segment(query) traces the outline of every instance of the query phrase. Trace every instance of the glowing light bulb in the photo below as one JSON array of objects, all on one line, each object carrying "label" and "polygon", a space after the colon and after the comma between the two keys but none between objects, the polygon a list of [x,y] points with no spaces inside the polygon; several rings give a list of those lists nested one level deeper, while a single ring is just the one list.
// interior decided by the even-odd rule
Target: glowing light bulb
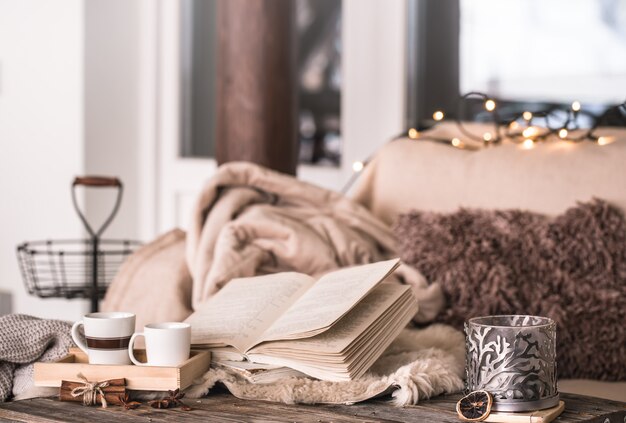
[{"label": "glowing light bulb", "polygon": [[440,121],[444,118],[444,114],[442,111],[438,110],[433,113],[433,119],[436,121]]},{"label": "glowing light bulb", "polygon": [[532,137],[533,136],[537,134],[537,130],[536,128],[531,126],[526,128],[522,131],[522,135],[526,138]]},{"label": "glowing light bulb", "polygon": [[534,146],[534,141],[531,139],[525,139],[522,144],[522,147],[525,149],[532,149]]},{"label": "glowing light bulb", "polygon": [[364,163],[360,161],[356,161],[352,164],[352,168],[355,173],[357,173],[363,170],[364,167]]},{"label": "glowing light bulb", "polygon": [[532,119],[533,115],[530,111],[525,111],[522,116],[526,121],[530,121]]},{"label": "glowing light bulb", "polygon": [[613,138],[611,137],[600,136],[597,140],[598,145],[603,146],[609,144],[613,141]]},{"label": "glowing light bulb", "polygon": [[415,128],[411,128],[408,130],[408,134],[409,138],[413,139],[417,139],[419,135],[419,133]]},{"label": "glowing light bulb", "polygon": [[494,100],[490,99],[486,101],[485,100],[485,105],[484,105],[486,110],[491,112],[491,111],[495,110],[496,106],[496,104]]},{"label": "glowing light bulb", "polygon": [[461,145],[461,140],[457,138],[453,138],[451,141],[452,146],[456,147],[460,147]]},{"label": "glowing light bulb", "polygon": [[519,123],[516,121],[514,121],[509,124],[509,128],[512,130],[515,130],[519,128]]},{"label": "glowing light bulb", "polygon": [[490,132],[486,132],[485,134],[484,132],[483,139],[485,141],[491,141],[492,139],[492,134]]},{"label": "glowing light bulb", "polygon": [[571,105],[571,109],[575,112],[576,112],[580,111],[581,107],[581,103],[578,101],[573,101]]},{"label": "glowing light bulb", "polygon": [[564,128],[563,128],[559,130],[558,135],[561,139],[565,139],[568,135],[568,130]]}]

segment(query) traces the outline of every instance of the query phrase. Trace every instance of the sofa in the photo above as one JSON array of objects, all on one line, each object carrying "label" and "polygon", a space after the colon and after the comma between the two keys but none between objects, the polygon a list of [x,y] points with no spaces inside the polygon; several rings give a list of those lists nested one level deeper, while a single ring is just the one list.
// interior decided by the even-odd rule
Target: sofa
[{"label": "sofa", "polygon": [[[505,140],[501,145],[488,147],[477,144],[478,149],[458,148],[430,139],[466,139],[454,123],[441,123],[416,139],[400,138],[384,145],[362,172],[353,190],[353,198],[388,224],[393,224],[398,215],[413,210],[452,212],[461,207],[484,209],[523,209],[550,215],[557,215],[578,202],[598,198],[606,200],[626,213],[626,130],[605,128],[601,132],[609,142],[605,145],[587,141],[577,143],[557,140],[536,144],[530,147]],[[579,380],[559,380],[559,391],[626,401],[626,382]],[[484,124],[476,123],[466,126],[469,131],[480,134],[492,129]]]},{"label": "sofa", "polygon": [[[103,311],[126,310],[136,313],[138,328],[147,322],[185,319],[194,309],[193,301],[204,301],[215,289],[202,296],[199,287],[220,287],[231,278],[280,271],[297,271],[310,274],[323,273],[336,267],[376,261],[397,253],[390,227],[400,214],[413,210],[448,213],[463,207],[482,209],[524,209],[555,216],[580,201],[598,197],[626,212],[626,130],[602,130],[608,142],[603,146],[590,142],[574,143],[556,140],[527,148],[511,142],[487,148],[455,148],[450,143],[434,142],[428,138],[444,139],[463,138],[455,124],[441,123],[418,139],[402,138],[386,143],[362,171],[350,195],[354,202],[340,195],[283,175],[245,163],[231,163],[220,168],[207,183],[198,198],[189,231],[174,230],[156,239],[129,258],[114,280],[102,305]],[[563,391],[626,401],[626,383],[588,380],[561,380],[559,388]],[[413,286],[420,305],[420,313],[432,311],[434,316],[442,303],[435,285],[424,286],[429,281],[415,277]],[[312,228],[317,230],[315,238],[322,243],[305,242],[304,237]],[[479,124],[469,124],[466,128],[478,134],[488,128]],[[252,251],[249,262],[240,258],[245,251]],[[414,320],[418,325],[433,319],[426,318]],[[319,266],[320,256],[329,259]]]}]

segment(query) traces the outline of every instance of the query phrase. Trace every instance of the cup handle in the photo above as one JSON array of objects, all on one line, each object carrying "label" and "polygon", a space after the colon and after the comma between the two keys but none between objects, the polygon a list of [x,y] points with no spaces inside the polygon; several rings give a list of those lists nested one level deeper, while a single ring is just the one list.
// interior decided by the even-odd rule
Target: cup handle
[{"label": "cup handle", "polygon": [[139,361],[135,358],[133,350],[135,339],[139,336],[144,336],[146,335],[142,332],[137,332],[132,335],[128,346],[128,353],[131,360],[135,365],[140,366],[145,366],[149,364],[147,363],[143,363]]},{"label": "cup handle", "polygon": [[80,335],[78,331],[79,326],[83,325],[83,321],[78,321],[73,324],[71,331],[71,335],[74,342],[78,347],[88,355],[87,345],[85,343],[81,338]]}]

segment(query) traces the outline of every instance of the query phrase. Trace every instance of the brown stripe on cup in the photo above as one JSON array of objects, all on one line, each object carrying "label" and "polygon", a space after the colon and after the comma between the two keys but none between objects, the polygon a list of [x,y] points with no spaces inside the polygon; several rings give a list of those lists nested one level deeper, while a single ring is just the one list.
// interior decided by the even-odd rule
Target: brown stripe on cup
[{"label": "brown stripe on cup", "polygon": [[87,345],[89,349],[106,350],[122,350],[127,349],[130,341],[130,336],[126,337],[114,338],[102,338],[86,337]]}]

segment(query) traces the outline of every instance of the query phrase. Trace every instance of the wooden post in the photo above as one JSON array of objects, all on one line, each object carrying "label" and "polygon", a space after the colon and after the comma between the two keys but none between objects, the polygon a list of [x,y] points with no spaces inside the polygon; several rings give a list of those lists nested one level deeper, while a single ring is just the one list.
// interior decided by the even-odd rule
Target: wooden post
[{"label": "wooden post", "polygon": [[247,160],[286,173],[295,174],[296,170],[298,146],[297,72],[296,55],[295,2],[291,0],[218,0],[218,29],[216,154],[218,164],[235,160]]}]

